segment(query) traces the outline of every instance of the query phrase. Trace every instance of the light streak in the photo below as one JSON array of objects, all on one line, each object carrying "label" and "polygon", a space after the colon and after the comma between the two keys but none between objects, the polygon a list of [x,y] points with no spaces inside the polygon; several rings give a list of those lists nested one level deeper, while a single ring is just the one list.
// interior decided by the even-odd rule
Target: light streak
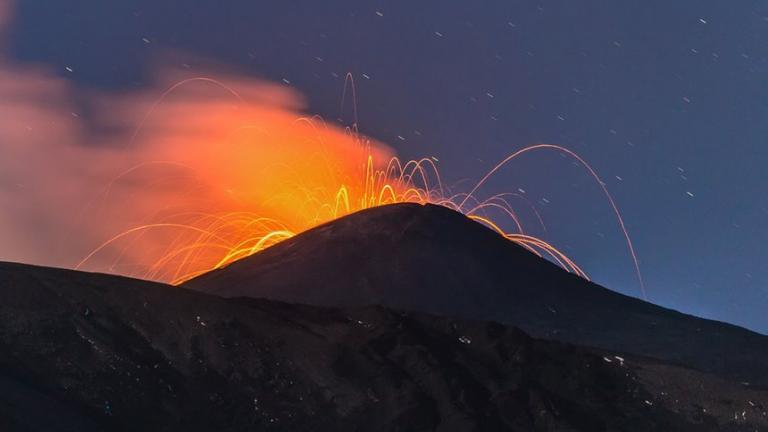
[{"label": "light streak", "polygon": [[[599,185],[617,220],[631,257],[643,297],[646,293],[635,250],[621,214],[613,198],[594,169],[578,154],[562,146],[547,144],[532,145],[516,151],[499,162],[466,193],[452,194],[444,185],[434,157],[404,161],[388,154],[358,132],[356,94],[352,76],[347,74],[342,97],[342,110],[348,82],[352,89],[354,124],[342,134],[334,131],[320,117],[301,117],[285,122],[285,111],[257,109],[256,121],[246,116],[235,121],[225,120],[227,140],[236,140],[238,144],[226,151],[234,152],[229,160],[244,166],[249,161],[258,161],[252,172],[236,168],[217,166],[211,170],[238,187],[226,190],[232,197],[213,199],[213,203],[179,211],[118,233],[102,243],[85,256],[75,267],[84,269],[95,258],[122,243],[123,249],[110,264],[110,269],[133,269],[130,275],[177,284],[256,253],[318,225],[364,209],[399,203],[437,204],[455,210],[499,233],[503,237],[587,280],[587,273],[551,243],[529,233],[512,204],[512,197],[526,202],[545,232],[546,227],[537,209],[519,193],[501,193],[482,199],[477,194],[486,182],[511,161],[529,152],[547,150],[565,153],[579,162]],[[196,156],[191,148],[176,161],[167,153],[161,161],[143,162],[125,171],[107,185],[100,198],[107,195],[116,181],[150,165],[166,164],[196,171],[196,163],[208,168],[217,161],[209,161],[210,148]],[[194,83],[214,84],[233,96],[238,103],[247,103],[234,89],[211,78],[199,77],[181,81],[168,88],[141,118],[130,140],[135,140],[152,115],[172,92]],[[158,236],[165,241],[162,250],[145,252],[145,263],[126,262],[124,251],[132,246],[128,240],[135,236]],[[266,130],[273,123],[281,124],[286,129],[276,132]],[[217,177],[207,182],[218,187]],[[511,232],[501,227],[507,225],[513,226]],[[502,215],[500,220],[488,214]]]}]

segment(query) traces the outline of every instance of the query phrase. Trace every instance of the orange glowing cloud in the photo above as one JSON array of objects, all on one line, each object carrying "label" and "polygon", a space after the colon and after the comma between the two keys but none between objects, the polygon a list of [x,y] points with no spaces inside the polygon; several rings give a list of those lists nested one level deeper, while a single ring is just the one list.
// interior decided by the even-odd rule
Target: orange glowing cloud
[{"label": "orange glowing cloud", "polygon": [[[285,87],[233,76],[216,81],[206,78],[185,77],[167,70],[160,74],[156,85],[136,94],[92,94],[87,102],[98,114],[85,122],[68,103],[75,89],[63,81],[42,72],[7,64],[0,70],[0,135],[3,209],[3,243],[2,258],[110,271],[165,280],[178,278],[178,256],[168,257],[169,247],[198,247],[188,269],[208,269],[232,248],[253,246],[249,242],[262,240],[263,234],[278,231],[291,234],[365,206],[365,181],[368,159],[387,162],[392,154],[386,146],[297,111],[304,103],[299,95]],[[216,235],[200,236],[217,222],[231,227],[216,227]],[[87,251],[118,235],[92,255]],[[48,239],[60,239],[53,246]]]},{"label": "orange glowing cloud", "polygon": [[[106,260],[112,260],[109,270],[168,281],[177,281],[256,251],[274,242],[344,214],[366,207],[365,172],[379,168],[373,161],[389,161],[392,152],[385,146],[297,111],[302,99],[290,90],[255,80],[227,79],[227,85],[208,78],[185,78],[172,75],[164,92],[152,89],[112,104],[107,120],[113,122],[127,118],[138,119],[138,127],[130,135],[126,157],[131,162],[124,173],[111,180],[108,192],[101,200],[109,203],[128,195],[133,207],[133,229],[128,223],[77,265],[86,268],[103,267]],[[99,215],[114,208],[100,203]]]},{"label": "orange glowing cloud", "polygon": [[[180,71],[159,67],[152,85],[133,93],[96,93],[85,91],[41,67],[34,67],[0,56],[0,259],[113,272],[168,281],[220,264],[225,256],[233,259],[332,218],[368,206],[366,177],[378,163],[386,163],[392,154],[386,146],[302,113],[304,98],[287,87],[233,74],[216,73],[218,80],[186,75]],[[8,23],[12,5],[6,1],[0,2],[0,34]]]}]

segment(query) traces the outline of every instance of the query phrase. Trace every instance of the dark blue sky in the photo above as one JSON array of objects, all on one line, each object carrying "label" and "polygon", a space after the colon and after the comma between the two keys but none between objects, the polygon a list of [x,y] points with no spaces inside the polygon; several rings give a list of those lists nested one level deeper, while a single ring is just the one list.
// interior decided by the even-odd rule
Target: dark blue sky
[{"label": "dark blue sky", "polygon": [[[336,121],[346,71],[357,77],[361,131],[394,146],[403,157],[438,156],[442,173],[450,180],[477,179],[499,159],[526,145],[544,142],[563,145],[580,153],[600,172],[622,210],[640,258],[650,300],[683,311],[768,332],[768,194],[768,80],[768,3],[755,1],[552,1],[420,2],[352,1],[158,1],[108,2],[73,0],[65,2],[24,1],[18,3],[12,36],[14,56],[20,60],[47,64],[85,89],[134,89],[147,85],[149,68],[167,53],[181,51],[198,59],[189,62],[193,69],[221,63],[245,73],[276,81],[286,79],[309,98],[311,111]],[[571,254],[597,282],[633,296],[639,293],[618,227],[597,186],[581,171],[556,154],[539,154],[512,164],[489,185],[489,192],[522,189],[536,203],[549,228],[548,238]]]}]

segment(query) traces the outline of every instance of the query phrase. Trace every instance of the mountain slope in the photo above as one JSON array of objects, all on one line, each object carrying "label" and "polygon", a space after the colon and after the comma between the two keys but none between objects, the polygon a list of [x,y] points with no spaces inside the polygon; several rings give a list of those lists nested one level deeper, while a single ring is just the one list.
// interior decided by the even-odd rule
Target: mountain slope
[{"label": "mountain slope", "polygon": [[397,312],[379,307],[345,310],[293,305],[253,299],[225,299],[168,286],[118,277],[5,263],[0,266],[0,431],[184,430],[189,431],[293,430],[440,431],[502,430],[519,431],[660,431],[749,431],[767,428],[768,393],[701,373],[640,358],[621,358],[570,345],[534,340],[518,330],[491,323],[463,321]]},{"label": "mountain slope", "polygon": [[535,336],[653,357],[689,366],[736,380],[768,385],[768,337],[732,325],[693,317],[616,293],[567,273],[460,214],[443,207],[430,205],[398,204],[359,212],[318,227],[242,260],[187,282],[186,287],[218,295],[260,297],[290,302],[343,307],[377,304],[403,309],[473,319],[492,320],[516,326]]}]

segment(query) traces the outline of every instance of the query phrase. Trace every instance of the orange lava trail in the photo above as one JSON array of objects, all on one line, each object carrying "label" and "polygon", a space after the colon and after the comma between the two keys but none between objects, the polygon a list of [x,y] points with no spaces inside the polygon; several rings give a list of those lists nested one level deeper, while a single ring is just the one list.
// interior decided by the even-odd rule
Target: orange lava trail
[{"label": "orange lava trail", "polygon": [[647,294],[635,250],[622,216],[612,196],[609,192],[605,184],[592,167],[582,158],[574,152],[562,146],[550,144],[539,144],[523,148],[515,152],[508,156],[500,162],[484,176],[468,194],[459,205],[460,210],[465,205],[467,200],[471,196],[492,176],[507,163],[517,157],[525,153],[541,149],[551,149],[563,152],[576,159],[590,174],[598,183],[607,199],[617,219],[626,242],[634,267],[639,284],[643,299],[647,299]]},{"label": "orange lava trail", "polygon": [[192,77],[180,81],[174,84],[170,87],[157,98],[146,112],[137,125],[131,138],[129,144],[133,144],[147,120],[155,111],[165,98],[179,88],[187,84],[195,82],[201,82],[210,83],[220,87],[236,98],[241,102],[245,102],[238,92],[221,82],[213,78],[205,77]]},{"label": "orange lava trail", "polygon": [[[512,193],[499,193],[485,199],[476,198],[476,193],[491,177],[511,160],[525,153],[540,149],[559,150],[577,159],[600,185],[617,218],[631,254],[643,297],[646,293],[635,251],[621,215],[611,195],[594,169],[575,153],[561,146],[545,144],[530,146],[513,153],[495,166],[467,193],[449,194],[433,157],[402,161],[384,147],[358,134],[358,117],[354,79],[349,73],[345,79],[341,109],[343,113],[348,83],[351,87],[354,121],[351,128],[342,129],[326,124],[320,117],[296,115],[283,106],[250,105],[235,90],[212,78],[198,77],[182,80],[165,90],[142,117],[131,137],[131,142],[137,139],[151,116],[161,110],[160,105],[167,96],[185,85],[196,83],[215,84],[248,108],[225,114],[191,111],[190,126],[211,125],[226,132],[201,136],[202,142],[189,142],[186,134],[181,141],[170,141],[170,146],[160,148],[163,160],[140,163],[111,180],[99,198],[109,194],[116,182],[141,169],[158,164],[177,165],[196,173],[194,189],[189,191],[174,190],[174,199],[202,196],[186,207],[163,195],[147,201],[160,207],[150,207],[150,222],[120,232],[102,243],[83,258],[75,267],[96,266],[93,260],[112,251],[115,258],[106,266],[111,269],[131,268],[131,275],[178,284],[208,271],[223,267],[325,222],[368,208],[399,203],[437,204],[458,211],[541,257],[546,257],[566,270],[588,280],[587,274],[572,260],[550,243],[527,232],[509,197],[519,197],[528,204],[546,233],[546,227],[537,209],[523,196]],[[189,108],[183,100],[172,105],[176,110]],[[501,227],[510,221],[515,230],[508,232]],[[172,111],[171,126],[175,125],[177,111]],[[151,183],[139,192],[151,192]],[[502,220],[491,218],[489,214],[500,214]],[[135,268],[143,269],[143,273],[133,274]],[[184,117],[184,130],[188,120]]]}]

